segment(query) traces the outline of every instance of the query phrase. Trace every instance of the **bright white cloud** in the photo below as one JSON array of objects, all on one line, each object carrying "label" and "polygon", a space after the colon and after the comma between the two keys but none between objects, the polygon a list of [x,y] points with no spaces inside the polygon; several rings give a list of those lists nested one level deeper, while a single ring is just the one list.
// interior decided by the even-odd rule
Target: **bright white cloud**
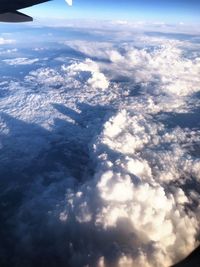
[{"label": "bright white cloud", "polygon": [[[118,57],[113,57],[113,53],[111,53],[111,59],[113,62],[113,68],[117,68],[116,69],[115,73],[127,76],[134,80],[136,82],[144,85],[151,88],[151,90],[159,90],[165,93],[180,96],[184,96],[199,91],[200,63],[199,57],[194,60],[186,59],[182,57],[182,50],[171,44],[167,44],[153,51],[149,51],[132,48],[127,48],[124,56]],[[150,85],[155,83],[155,89]],[[125,66],[122,69],[121,66]]]},{"label": "bright white cloud", "polygon": [[[165,45],[163,40],[153,39],[154,45],[162,45],[152,49],[138,49],[125,45],[123,54],[111,47],[103,50],[100,56],[112,60],[112,66],[105,63],[99,63],[102,69],[115,79],[119,76],[127,77],[133,82],[140,85],[140,91],[149,94],[147,98],[141,95],[131,99],[127,102],[119,104],[125,108],[105,123],[103,132],[96,140],[93,145],[98,167],[93,181],[85,184],[79,189],[84,207],[76,200],[77,196],[73,196],[68,204],[74,206],[74,212],[87,209],[88,224],[93,220],[98,232],[102,227],[103,231],[116,230],[119,249],[122,253],[118,260],[118,266],[133,266],[137,264],[141,266],[168,266],[179,260],[190,252],[197,244],[196,238],[199,228],[198,213],[197,209],[192,212],[186,212],[184,206],[192,201],[185,192],[172,182],[184,183],[192,178],[199,179],[200,161],[183,148],[183,143],[191,143],[199,142],[199,137],[197,132],[188,139],[191,130],[177,127],[171,129],[153,119],[154,115],[159,112],[181,109],[184,102],[194,93],[199,91],[200,64],[198,58],[190,59],[184,57],[179,42],[167,41]],[[137,246],[141,252],[135,253],[131,258],[123,254],[123,245],[132,254],[132,247]],[[78,65],[78,70],[87,71],[91,63]],[[92,57],[95,53],[95,47],[91,44],[92,49],[87,46],[87,56],[91,52]],[[106,266],[106,259],[102,256],[99,260],[99,266]],[[134,237],[131,241],[123,236],[129,237],[134,232]],[[153,246],[150,256],[148,252],[149,246]],[[114,242],[112,237],[108,238],[110,243]],[[77,65],[72,65],[74,71]],[[96,193],[91,194],[92,188]],[[99,69],[93,65],[92,69]],[[185,182],[181,181],[184,176]],[[81,47],[81,52],[85,48]]]},{"label": "bright white cloud", "polygon": [[[108,88],[109,84],[109,82],[104,74],[100,72],[100,70],[98,64],[93,61],[89,59],[86,59],[85,62],[81,63],[75,63],[66,68],[67,73],[68,72],[70,72],[70,75],[75,75],[79,73],[83,75],[85,74],[83,73],[89,72],[91,75],[91,77],[87,79],[87,81],[88,85],[95,89],[100,89],[104,90]],[[65,70],[65,67],[63,67],[64,68]]]},{"label": "bright white cloud", "polygon": [[172,95],[183,96],[199,91],[200,75],[200,60],[199,56],[194,59],[184,58],[182,50],[182,46],[189,47],[189,43],[171,39],[171,40],[164,37],[150,37],[143,35],[136,35],[136,43],[141,46],[146,47],[150,45],[155,46],[152,50],[144,48],[137,49],[132,45],[127,45],[126,42],[123,46],[124,52],[120,53],[117,49],[113,47],[111,43],[107,43],[83,42],[78,41],[73,43],[68,41],[66,44],[77,50],[82,52],[88,56],[103,59],[111,60],[112,65],[104,64],[104,68],[110,73],[111,78],[117,78],[117,76],[123,76],[128,78],[141,85],[154,91],[161,91],[164,93]]},{"label": "bright white cloud", "polygon": [[[122,111],[105,124],[104,130],[94,145],[94,150],[98,164],[94,182],[88,183],[81,187],[81,202],[77,202],[76,195],[70,201],[76,215],[76,210],[81,210],[83,214],[89,213],[86,218],[93,218],[97,227],[101,227],[106,231],[113,228],[119,233],[118,242],[118,246],[127,246],[131,254],[130,244],[134,247],[138,245],[143,254],[137,254],[131,258],[120,257],[118,264],[130,264],[130,266],[139,262],[144,266],[153,266],[157,265],[165,267],[179,260],[190,252],[196,245],[196,236],[198,232],[199,222],[195,212],[186,213],[184,204],[190,202],[190,200],[181,189],[174,185],[171,194],[168,190],[167,183],[176,180],[180,180],[183,174],[189,179],[193,172],[193,163],[200,170],[200,161],[190,157],[187,160],[182,144],[182,135],[184,131],[177,136],[177,131],[166,132],[161,124],[155,124],[143,115],[139,116],[130,116],[126,111]],[[174,143],[169,144],[166,139],[166,135],[172,139],[176,138],[176,147],[174,150]],[[131,233],[135,233],[132,241],[128,239],[124,239],[122,235],[131,237]],[[148,255],[148,247],[154,242],[151,255]],[[159,138],[156,144],[152,143],[154,136]],[[99,259],[101,266],[104,266],[103,259]],[[92,188],[97,191],[93,194],[90,193]],[[188,161],[192,162],[189,168]],[[167,147],[166,148],[163,154],[163,147]],[[113,242],[111,236],[109,242]],[[87,213],[84,212],[87,206]],[[187,172],[183,173],[184,168]],[[147,245],[147,251],[144,249]],[[122,155],[117,157],[114,155]]]}]

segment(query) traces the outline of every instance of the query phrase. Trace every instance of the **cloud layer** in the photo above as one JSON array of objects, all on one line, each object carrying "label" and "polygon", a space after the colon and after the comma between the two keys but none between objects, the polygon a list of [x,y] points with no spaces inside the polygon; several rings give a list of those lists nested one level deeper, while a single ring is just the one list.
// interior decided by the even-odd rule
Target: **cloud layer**
[{"label": "cloud layer", "polygon": [[[33,68],[20,79],[4,76],[0,84],[2,92],[0,100],[1,111],[0,128],[1,172],[5,180],[9,177],[15,177],[11,184],[6,184],[1,197],[12,192],[20,196],[5,224],[12,234],[12,244],[4,238],[7,247],[12,247],[14,254],[10,267],[16,262],[23,266],[27,264],[45,264],[75,267],[91,266],[108,267],[130,267],[134,266],[149,267],[167,267],[183,258],[198,245],[200,210],[199,195],[200,173],[199,146],[200,142],[199,105],[200,64],[199,51],[191,42],[141,34],[136,37],[134,42],[105,41],[101,42],[81,40],[63,42],[69,50],[69,55],[63,57],[55,55],[54,60],[47,61],[45,51],[41,50],[41,58],[24,56],[13,59],[3,58],[10,69],[28,65]],[[9,213],[9,200],[1,208],[5,214]],[[8,253],[4,249],[4,262],[8,261]],[[17,178],[20,172],[23,183],[18,182]],[[8,173],[9,167],[13,170]]]}]

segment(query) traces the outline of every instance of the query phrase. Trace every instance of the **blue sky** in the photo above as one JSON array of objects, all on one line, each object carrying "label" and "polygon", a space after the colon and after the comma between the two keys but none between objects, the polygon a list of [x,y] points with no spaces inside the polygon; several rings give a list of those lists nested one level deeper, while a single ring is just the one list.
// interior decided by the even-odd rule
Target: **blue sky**
[{"label": "blue sky", "polygon": [[200,22],[200,0],[120,0],[74,0],[72,7],[67,6],[64,0],[54,0],[51,2],[42,4],[28,9],[28,13],[34,16],[40,17],[59,18],[73,18],[78,19],[82,18],[91,19],[118,19],[139,20],[172,22],[188,22],[193,23]]}]

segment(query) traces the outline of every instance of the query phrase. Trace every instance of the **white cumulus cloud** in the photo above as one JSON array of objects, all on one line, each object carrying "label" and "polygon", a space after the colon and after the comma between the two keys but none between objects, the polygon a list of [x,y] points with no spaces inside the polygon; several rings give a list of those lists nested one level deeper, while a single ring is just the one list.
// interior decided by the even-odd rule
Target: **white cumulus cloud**
[{"label": "white cumulus cloud", "polygon": [[9,65],[30,65],[35,63],[38,62],[38,59],[21,58],[20,58],[17,58],[13,59],[5,59],[2,61]]},{"label": "white cumulus cloud", "polygon": [[0,37],[0,45],[12,44],[15,43],[15,40],[10,39],[6,39],[2,37]]},{"label": "white cumulus cloud", "polygon": [[67,71],[69,71],[71,75],[75,75],[79,73],[84,73],[88,72],[92,75],[87,80],[88,85],[92,87],[93,88],[100,89],[104,90],[108,88],[109,84],[109,82],[105,75],[100,71],[98,64],[93,61],[89,59],[86,59],[85,62],[79,63],[75,63],[69,66],[66,70]]}]

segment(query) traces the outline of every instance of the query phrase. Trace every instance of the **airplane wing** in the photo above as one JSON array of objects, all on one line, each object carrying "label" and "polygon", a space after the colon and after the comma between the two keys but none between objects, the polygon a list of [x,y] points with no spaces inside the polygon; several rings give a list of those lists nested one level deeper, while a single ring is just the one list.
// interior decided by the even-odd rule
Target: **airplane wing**
[{"label": "airplane wing", "polygon": [[[0,0],[0,21],[3,22],[23,22],[32,21],[33,19],[32,17],[28,16],[27,15],[20,12],[17,10],[29,7],[35,5],[45,2],[52,1],[50,0]],[[72,5],[72,0],[66,0],[66,2],[70,5]]]}]

